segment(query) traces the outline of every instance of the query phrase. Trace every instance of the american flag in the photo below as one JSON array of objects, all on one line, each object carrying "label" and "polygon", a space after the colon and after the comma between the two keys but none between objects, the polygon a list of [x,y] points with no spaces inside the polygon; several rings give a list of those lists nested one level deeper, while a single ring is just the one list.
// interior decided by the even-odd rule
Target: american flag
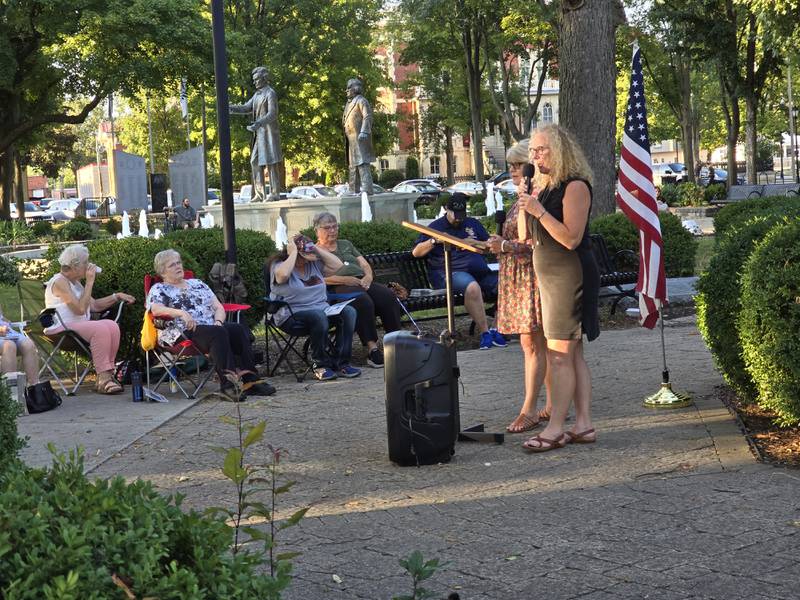
[{"label": "american flag", "polygon": [[656,325],[661,307],[667,303],[667,295],[663,256],[663,246],[652,174],[651,159],[640,48],[635,44],[633,50],[631,81],[624,126],[616,199],[620,208],[639,230],[640,238],[640,267],[636,289],[639,293],[640,325],[651,329]]},{"label": "american flag", "polygon": [[187,83],[185,78],[182,78],[180,86],[180,104],[181,108],[182,118],[186,119],[188,115],[188,102]]}]

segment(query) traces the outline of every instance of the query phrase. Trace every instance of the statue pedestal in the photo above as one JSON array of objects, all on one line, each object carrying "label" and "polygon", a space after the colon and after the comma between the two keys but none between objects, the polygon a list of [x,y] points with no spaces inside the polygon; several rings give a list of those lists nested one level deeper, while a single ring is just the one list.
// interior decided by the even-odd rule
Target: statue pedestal
[{"label": "statue pedestal", "polygon": [[[314,215],[320,212],[329,212],[336,216],[339,222],[361,222],[361,196],[351,196],[325,197],[310,199],[288,199],[258,203],[234,204],[235,222],[236,229],[248,229],[265,232],[274,237],[278,216],[282,217],[290,235],[312,225]],[[370,195],[369,200],[374,221],[389,220],[398,223],[402,221],[412,221],[416,194],[390,193]],[[203,208],[208,214],[212,214],[216,224],[222,225],[222,207],[219,204]]]}]

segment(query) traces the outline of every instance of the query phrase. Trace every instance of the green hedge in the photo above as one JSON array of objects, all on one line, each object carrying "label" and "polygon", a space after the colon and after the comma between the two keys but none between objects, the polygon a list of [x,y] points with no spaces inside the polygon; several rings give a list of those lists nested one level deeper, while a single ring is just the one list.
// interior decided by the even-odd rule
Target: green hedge
[{"label": "green hedge", "polygon": [[[15,463],[19,452],[26,444],[25,440],[18,437],[17,418],[21,412],[21,408],[15,397],[12,397],[9,386],[0,381],[0,480],[2,480],[3,472]],[[0,528],[0,549],[2,546],[2,528]]]},{"label": "green hedge", "polygon": [[[694,274],[695,259],[697,248],[697,242],[692,234],[683,227],[680,218],[668,212],[659,212],[659,219],[664,245],[664,253],[665,271],[667,277],[679,277],[690,276]],[[639,243],[639,236],[637,230],[624,214],[620,213],[595,218],[590,224],[590,232],[602,234],[611,255],[620,250],[631,250],[638,253]],[[632,268],[633,265],[619,264],[617,268],[626,269]]]},{"label": "green hedge", "polygon": [[[392,221],[375,221],[370,223],[354,222],[340,222],[339,237],[352,242],[358,251],[365,255],[376,253],[400,251],[410,251],[419,234]],[[316,233],[311,227],[300,232],[316,241]]]},{"label": "green hedge", "polygon": [[138,480],[127,484],[123,478],[89,480],[84,473],[82,459],[59,457],[48,470],[27,468],[17,462],[0,479],[0,596],[9,600],[126,598],[126,594],[113,582],[112,575],[121,577],[135,597],[197,599],[215,598],[238,599],[277,599],[290,582],[290,565],[284,561],[274,578],[263,573],[262,555],[248,552],[230,553],[234,531],[221,520],[181,509],[182,496],[160,496],[149,482]]},{"label": "green hedge", "polygon": [[391,189],[405,179],[402,171],[394,169],[385,169],[380,175],[378,182],[380,185],[387,189]]},{"label": "green hedge", "polygon": [[745,265],[742,276],[742,308],[737,325],[742,344],[744,362],[758,390],[758,404],[764,408],[774,411],[779,424],[790,425],[800,423],[800,325],[800,219],[792,218],[785,223],[774,227],[756,247]]},{"label": "green hedge", "polygon": [[718,240],[729,229],[745,222],[756,215],[783,214],[796,216],[800,215],[800,200],[796,197],[774,196],[759,198],[753,198],[736,202],[723,207],[714,217],[715,234]]},{"label": "green hedge", "polygon": [[701,274],[697,284],[698,293],[695,299],[698,327],[714,359],[716,365],[726,381],[743,401],[753,401],[756,397],[756,390],[751,377],[747,371],[742,356],[742,346],[736,327],[736,322],[742,307],[740,273],[754,246],[781,220],[779,215],[766,216],[760,215],[745,223],[728,230],[717,243],[716,249],[705,272]]}]

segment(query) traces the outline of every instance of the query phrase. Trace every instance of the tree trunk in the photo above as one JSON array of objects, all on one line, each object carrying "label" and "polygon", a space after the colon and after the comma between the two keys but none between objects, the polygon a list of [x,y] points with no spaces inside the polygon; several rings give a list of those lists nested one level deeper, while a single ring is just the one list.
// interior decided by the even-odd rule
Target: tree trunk
[{"label": "tree trunk", "polygon": [[18,218],[21,222],[25,222],[25,203],[27,200],[26,194],[27,186],[27,180],[26,182],[27,173],[20,160],[19,156],[15,156],[16,178],[16,197]]},{"label": "tree trunk", "polygon": [[683,147],[684,163],[687,177],[690,182],[695,183],[695,177],[694,158],[695,154],[694,145],[693,120],[693,113],[691,103],[691,91],[690,64],[688,59],[683,57],[679,60],[678,69],[681,97],[681,126]]},{"label": "tree trunk", "polygon": [[473,150],[474,174],[477,181],[484,183],[482,137],[482,114],[480,57],[481,53],[480,42],[481,32],[467,29],[462,34],[467,74],[467,84],[470,107],[471,126]]},{"label": "tree trunk", "polygon": [[745,140],[746,174],[748,184],[757,184],[757,169],[756,165],[757,151],[757,110],[758,100],[755,93],[748,92],[744,94],[746,116],[745,117]]},{"label": "tree trunk", "polygon": [[455,172],[454,165],[453,131],[453,127],[445,126],[444,130],[445,136],[446,171],[446,180],[448,185],[454,185],[454,176]]},{"label": "tree trunk", "polygon": [[585,153],[594,176],[592,216],[613,213],[615,209],[615,130],[616,100],[615,31],[620,22],[620,6],[618,0],[587,0],[583,3],[566,1],[562,2],[562,15],[559,39],[559,68],[560,72],[559,111],[559,122],[574,135]]},{"label": "tree trunk", "polygon": [[10,205],[15,201],[14,194],[15,167],[14,156],[14,146],[9,146],[2,155],[2,163],[0,166],[0,172],[2,179],[2,203],[0,206],[0,218],[6,220],[10,220]]},{"label": "tree trunk", "polygon": [[727,146],[727,165],[728,175],[726,185],[728,191],[731,186],[735,184],[737,171],[736,154],[736,149],[741,125],[740,120],[740,112],[738,102],[738,95],[732,95],[729,97],[730,105],[730,124],[728,127],[726,142]]}]

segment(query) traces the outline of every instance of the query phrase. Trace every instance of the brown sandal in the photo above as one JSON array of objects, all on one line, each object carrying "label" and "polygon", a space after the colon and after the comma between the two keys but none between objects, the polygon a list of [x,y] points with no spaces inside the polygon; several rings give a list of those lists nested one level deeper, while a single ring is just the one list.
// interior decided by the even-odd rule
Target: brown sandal
[{"label": "brown sandal", "polygon": [[[562,432],[562,435],[556,440],[545,438],[540,435],[535,436],[522,443],[523,448],[531,452],[540,453],[564,447],[566,445],[565,436]],[[533,442],[539,445],[532,445]]]},{"label": "brown sandal", "polygon": [[108,379],[102,382],[98,381],[95,390],[99,393],[109,395],[119,394],[123,391],[123,387],[113,379]]},{"label": "brown sandal", "polygon": [[590,444],[596,442],[596,432],[595,428],[591,428],[580,433],[576,433],[571,431],[566,431],[564,435],[567,437],[566,443],[569,444],[575,443],[576,444]]},{"label": "brown sandal", "polygon": [[540,421],[537,417],[536,419],[524,413],[520,413],[506,429],[507,432],[513,434],[528,432],[540,425]]},{"label": "brown sandal", "polygon": [[538,412],[537,416],[540,421],[549,421],[550,417],[550,412],[548,412],[546,408],[541,408]]}]

